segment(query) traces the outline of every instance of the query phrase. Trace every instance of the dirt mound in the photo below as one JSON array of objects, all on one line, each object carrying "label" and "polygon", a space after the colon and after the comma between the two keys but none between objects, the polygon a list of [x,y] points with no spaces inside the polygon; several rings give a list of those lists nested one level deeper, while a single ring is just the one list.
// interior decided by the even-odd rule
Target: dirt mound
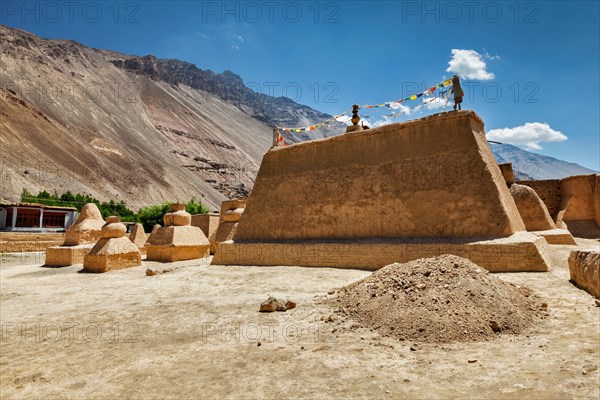
[{"label": "dirt mound", "polygon": [[478,341],[489,340],[499,333],[520,333],[533,322],[543,316],[546,306],[528,288],[516,286],[500,279],[467,259],[450,255],[444,255],[439,257],[415,260],[405,264],[391,264],[375,272],[368,277],[345,287],[340,290],[337,297],[338,304],[346,316],[357,320],[364,327],[377,330],[383,335],[426,342]]}]

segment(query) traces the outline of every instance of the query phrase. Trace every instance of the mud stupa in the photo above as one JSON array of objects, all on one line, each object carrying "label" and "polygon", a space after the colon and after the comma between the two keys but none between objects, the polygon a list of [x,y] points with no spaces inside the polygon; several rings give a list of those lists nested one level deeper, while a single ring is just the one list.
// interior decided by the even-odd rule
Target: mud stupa
[{"label": "mud stupa", "polygon": [[513,184],[510,188],[510,192],[514,199],[520,214],[526,226],[527,230],[545,238],[549,244],[560,244],[575,245],[576,243],[570,232],[565,229],[558,229],[555,223],[549,213],[546,206],[533,189],[527,186],[518,184]]},{"label": "mud stupa", "polygon": [[164,226],[154,230],[146,243],[148,261],[152,261],[171,262],[209,257],[210,245],[208,240],[200,228],[191,225],[191,215],[185,211],[185,204],[170,204],[170,212],[164,215]]},{"label": "mud stupa", "polygon": [[207,214],[200,214],[192,215],[191,225],[198,227],[202,230],[206,237],[210,239],[216,232],[219,226],[220,220],[220,215],[217,213],[209,213]]},{"label": "mud stupa", "polygon": [[570,232],[565,229],[558,229],[548,210],[547,206],[534,189],[528,186],[516,183],[515,182],[511,163],[498,164],[500,168],[510,193],[514,200],[518,210],[527,230],[539,236],[544,237],[549,244],[560,244],[575,245],[576,243]]},{"label": "mud stupa", "polygon": [[232,240],[237,228],[240,219],[246,206],[245,199],[237,199],[235,200],[227,200],[222,202],[221,206],[218,229],[216,231],[213,235],[209,237],[211,254],[215,254],[220,243],[228,240]]},{"label": "mud stupa", "polygon": [[107,223],[102,229],[101,234],[101,238],[84,258],[83,266],[85,271],[100,273],[108,271],[133,267],[141,265],[141,254],[137,245],[125,237],[126,233],[126,226],[120,222],[119,217],[112,216],[107,218]]},{"label": "mud stupa", "polygon": [[87,203],[83,207],[75,223],[68,228],[65,237],[64,245],[50,247],[46,249],[46,255],[45,266],[56,267],[69,266],[83,262],[85,255],[89,252],[100,237],[102,227],[106,224],[96,204],[92,203]]},{"label": "mud stupa", "polygon": [[471,110],[441,113],[420,119],[272,149],[264,157],[252,192],[232,240],[220,243],[212,263],[218,265],[276,265],[336,267],[377,269],[389,264],[445,254],[452,254],[467,258],[490,271],[546,271],[548,267],[545,257],[549,247],[545,239],[527,231],[486,139],[483,120]]},{"label": "mud stupa", "polygon": [[142,253],[144,254],[146,253],[145,244],[149,236],[145,233],[143,225],[137,222],[133,227],[130,234],[129,238],[131,242],[136,244]]}]

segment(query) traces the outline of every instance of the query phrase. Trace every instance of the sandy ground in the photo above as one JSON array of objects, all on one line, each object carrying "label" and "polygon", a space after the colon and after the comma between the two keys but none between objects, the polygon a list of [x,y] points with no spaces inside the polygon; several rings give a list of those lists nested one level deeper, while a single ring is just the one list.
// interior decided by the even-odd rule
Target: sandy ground
[{"label": "sandy ground", "polygon": [[[328,305],[329,291],[369,275],[367,271],[320,268],[207,266],[208,261],[165,264],[145,262],[145,266],[98,275],[77,273],[81,266],[56,269],[42,268],[41,254],[1,255],[0,280],[2,340],[0,354],[0,398],[49,399],[260,398],[475,398],[600,398],[600,310],[592,297],[568,282],[567,254],[575,246],[553,246],[555,259],[550,272],[497,274],[502,279],[529,287],[548,302],[549,318],[523,336],[502,336],[490,342],[444,344],[417,344],[380,336],[375,332],[344,323],[321,321],[322,317],[336,316],[334,307]],[[285,313],[262,314],[256,311],[268,294],[296,300],[298,307]],[[149,278],[144,272],[146,267],[175,269]],[[598,240],[579,240],[579,246],[598,250]]]}]

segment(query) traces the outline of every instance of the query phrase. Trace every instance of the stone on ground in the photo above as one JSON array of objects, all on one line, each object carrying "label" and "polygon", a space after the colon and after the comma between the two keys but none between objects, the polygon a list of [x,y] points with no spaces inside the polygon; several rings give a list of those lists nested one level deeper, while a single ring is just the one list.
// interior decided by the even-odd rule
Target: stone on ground
[{"label": "stone on ground", "polygon": [[285,311],[296,307],[296,303],[291,300],[281,301],[274,297],[270,296],[269,298],[261,303],[259,310],[261,312],[266,312]]}]

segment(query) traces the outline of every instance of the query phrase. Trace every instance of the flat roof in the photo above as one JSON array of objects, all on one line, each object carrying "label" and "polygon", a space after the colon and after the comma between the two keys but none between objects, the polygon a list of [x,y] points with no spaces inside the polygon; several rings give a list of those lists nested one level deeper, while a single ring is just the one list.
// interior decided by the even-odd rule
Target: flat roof
[{"label": "flat roof", "polygon": [[0,207],[32,207],[46,209],[62,210],[69,211],[75,211],[78,209],[74,207],[58,206],[53,206],[36,203],[18,202],[0,202]]}]

